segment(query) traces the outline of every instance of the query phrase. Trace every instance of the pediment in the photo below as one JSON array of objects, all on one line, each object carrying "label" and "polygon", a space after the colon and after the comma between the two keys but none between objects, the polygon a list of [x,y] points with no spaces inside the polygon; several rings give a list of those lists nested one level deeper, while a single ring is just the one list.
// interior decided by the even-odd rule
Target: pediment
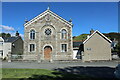
[{"label": "pediment", "polygon": [[[44,16],[46,21],[49,21],[49,16],[46,16],[46,15],[50,15],[54,17],[63,23],[68,25],[67,25],[72,26],[73,24],[72,23],[64,19],[56,14],[50,10],[48,9],[42,13],[37,16],[29,21],[31,20],[24,24],[25,27],[29,26],[30,25],[38,21],[39,19],[43,18]],[[46,16],[46,17],[45,16]]]}]

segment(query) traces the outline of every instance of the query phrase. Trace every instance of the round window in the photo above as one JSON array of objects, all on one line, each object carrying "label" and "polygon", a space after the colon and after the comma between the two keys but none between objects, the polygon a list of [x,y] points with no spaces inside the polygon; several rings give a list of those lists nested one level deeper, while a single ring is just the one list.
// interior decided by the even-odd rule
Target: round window
[{"label": "round window", "polygon": [[52,33],[51,29],[47,28],[45,31],[46,36],[47,35],[51,35],[51,31]]}]

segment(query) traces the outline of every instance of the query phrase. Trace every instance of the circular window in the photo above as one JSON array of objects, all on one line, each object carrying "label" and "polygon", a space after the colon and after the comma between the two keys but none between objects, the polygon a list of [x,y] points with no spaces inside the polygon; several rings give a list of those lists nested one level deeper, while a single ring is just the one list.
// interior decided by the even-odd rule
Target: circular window
[{"label": "circular window", "polygon": [[46,36],[47,35],[51,35],[51,31],[52,33],[51,29],[47,28],[45,31]]}]

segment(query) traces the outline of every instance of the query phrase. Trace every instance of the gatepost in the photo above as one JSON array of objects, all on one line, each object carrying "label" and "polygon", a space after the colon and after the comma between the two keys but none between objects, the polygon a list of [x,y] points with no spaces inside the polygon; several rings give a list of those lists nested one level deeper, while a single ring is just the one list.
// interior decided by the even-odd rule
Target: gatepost
[{"label": "gatepost", "polygon": [[11,52],[8,52],[8,62],[11,62]]},{"label": "gatepost", "polygon": [[41,54],[38,54],[38,58],[37,56],[38,60],[37,58],[39,64],[40,63],[42,62],[41,58]]},{"label": "gatepost", "polygon": [[51,55],[50,62],[53,63],[53,58],[52,53],[50,53]]}]

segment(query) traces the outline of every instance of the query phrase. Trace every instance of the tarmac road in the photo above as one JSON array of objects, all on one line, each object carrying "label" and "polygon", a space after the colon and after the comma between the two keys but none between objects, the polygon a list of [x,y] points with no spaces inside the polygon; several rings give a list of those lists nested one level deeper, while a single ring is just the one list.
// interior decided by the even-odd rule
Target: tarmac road
[{"label": "tarmac road", "polygon": [[17,61],[15,62],[2,62],[2,68],[24,68],[39,69],[48,69],[49,70],[59,68],[71,67],[78,66],[89,67],[87,66],[96,67],[110,67],[115,68],[116,66],[119,62],[115,61],[106,61],[92,62],[83,62],[79,61],[75,62],[55,62],[51,63],[47,62],[40,63],[36,62],[27,62]]}]

